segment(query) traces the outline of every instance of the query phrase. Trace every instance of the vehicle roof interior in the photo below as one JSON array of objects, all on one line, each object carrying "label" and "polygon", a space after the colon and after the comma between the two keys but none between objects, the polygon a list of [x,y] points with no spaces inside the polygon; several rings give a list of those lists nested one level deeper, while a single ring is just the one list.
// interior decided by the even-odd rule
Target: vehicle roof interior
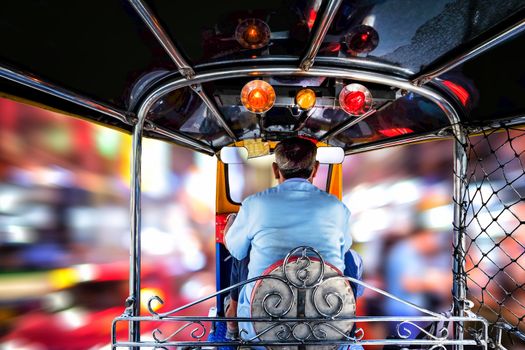
[{"label": "vehicle roof interior", "polygon": [[[44,82],[97,102],[126,116],[127,120],[118,120],[99,110],[90,109],[35,89],[0,74],[0,90],[4,96],[36,103],[129,132],[139,107],[149,93],[157,87],[181,77],[179,68],[127,0],[98,0],[85,2],[55,1],[17,1],[4,4],[0,17],[0,63],[3,69],[19,73],[37,82]],[[519,0],[498,2],[496,7],[492,1],[419,1],[348,0],[341,2],[319,48],[314,67],[374,72],[411,82],[511,27],[524,24],[525,3]],[[176,48],[197,74],[234,68],[298,66],[320,22],[326,2],[300,0],[252,2],[230,1],[213,6],[199,2],[177,2],[166,0],[147,0],[147,5]],[[160,97],[148,112],[146,120],[167,130],[193,139],[215,151],[238,140],[252,139],[277,140],[293,135],[301,135],[323,141],[335,127],[354,118],[340,109],[336,97],[341,85],[355,81],[319,75],[273,75],[262,77],[276,88],[277,99],[273,108],[263,115],[250,112],[243,107],[239,100],[240,89],[251,79],[244,77],[205,81],[201,87],[216,106],[233,133],[236,140],[211,115],[204,101],[190,87],[182,87]],[[491,121],[525,115],[525,73],[519,52],[525,45],[525,35],[520,31],[516,35],[433,79],[426,85],[453,101],[464,125],[484,125]],[[376,112],[327,140],[329,144],[342,147],[349,152],[356,147],[388,140],[442,132],[450,123],[443,111],[423,96],[386,85],[363,83],[372,93]],[[256,18],[267,22],[271,32],[269,45],[257,49],[244,49],[235,39],[236,26],[245,18]],[[353,30],[363,24],[373,27],[378,33],[378,46],[366,53],[354,53],[345,38]],[[294,91],[305,86],[315,89],[319,104],[308,112],[296,113],[292,110]],[[145,131],[146,136],[177,142],[150,128]]]}]

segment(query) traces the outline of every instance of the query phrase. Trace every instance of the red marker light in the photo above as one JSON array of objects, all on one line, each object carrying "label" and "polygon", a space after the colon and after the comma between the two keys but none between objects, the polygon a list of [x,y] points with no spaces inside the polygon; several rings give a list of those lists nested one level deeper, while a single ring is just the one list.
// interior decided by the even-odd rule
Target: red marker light
[{"label": "red marker light", "polygon": [[349,110],[351,114],[357,114],[362,110],[365,105],[365,95],[363,92],[359,91],[354,91],[349,93],[344,97],[344,101],[345,107]]},{"label": "red marker light", "polygon": [[392,128],[390,129],[386,129],[378,130],[378,132],[384,136],[389,137],[393,137],[411,133],[415,132],[412,129],[408,128]]},{"label": "red marker light", "polygon": [[317,11],[313,9],[311,9],[309,13],[308,22],[307,20],[307,25],[309,29],[312,29],[316,19],[317,15]]},{"label": "red marker light", "polygon": [[346,35],[345,39],[348,49],[349,53],[356,55],[358,54],[371,52],[378,46],[379,40],[379,36],[376,30],[372,27],[365,25],[361,25],[352,29],[351,32]]},{"label": "red marker light", "polygon": [[339,103],[342,109],[347,113],[351,115],[361,115],[370,110],[373,100],[372,96],[370,92],[367,88],[360,84],[349,84],[343,88],[339,95]]},{"label": "red marker light", "polygon": [[459,85],[447,80],[444,80],[443,83],[460,101],[465,107],[470,97],[470,95],[466,90],[466,89]]},{"label": "red marker light", "polygon": [[327,51],[334,53],[339,52],[341,48],[341,44],[339,43],[329,43],[326,48]]}]

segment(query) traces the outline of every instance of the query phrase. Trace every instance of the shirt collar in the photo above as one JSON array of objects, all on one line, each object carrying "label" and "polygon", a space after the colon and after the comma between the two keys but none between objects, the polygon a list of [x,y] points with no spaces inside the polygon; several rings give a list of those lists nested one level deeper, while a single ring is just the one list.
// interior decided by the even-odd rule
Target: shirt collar
[{"label": "shirt collar", "polygon": [[308,179],[297,177],[293,178],[290,178],[285,180],[283,183],[286,182],[309,182]]}]

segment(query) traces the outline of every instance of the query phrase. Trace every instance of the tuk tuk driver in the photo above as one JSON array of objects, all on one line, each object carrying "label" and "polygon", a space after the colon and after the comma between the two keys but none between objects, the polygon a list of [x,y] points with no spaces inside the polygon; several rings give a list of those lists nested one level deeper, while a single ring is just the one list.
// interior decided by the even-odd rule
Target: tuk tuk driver
[{"label": "tuk tuk driver", "polygon": [[[350,249],[352,241],[349,231],[350,212],[344,204],[334,196],[314,186],[312,182],[319,166],[316,156],[317,147],[312,141],[303,138],[293,137],[280,142],[274,150],[275,161],[272,165],[274,175],[278,181],[278,185],[245,198],[236,217],[232,214],[227,220],[225,241],[226,247],[235,259],[232,268],[232,285],[247,279],[261,275],[271,265],[284,258],[291,249],[300,246],[309,246],[315,248],[326,261],[353,278],[360,278],[362,264],[359,255]],[[225,314],[230,317],[235,316],[235,310],[239,317],[250,317],[250,299],[254,282],[241,287],[236,305],[236,294],[232,292],[230,306]],[[241,328],[253,332],[252,323],[241,323]],[[228,333],[234,332],[235,322],[228,322]],[[358,290],[356,295],[363,291]]]}]

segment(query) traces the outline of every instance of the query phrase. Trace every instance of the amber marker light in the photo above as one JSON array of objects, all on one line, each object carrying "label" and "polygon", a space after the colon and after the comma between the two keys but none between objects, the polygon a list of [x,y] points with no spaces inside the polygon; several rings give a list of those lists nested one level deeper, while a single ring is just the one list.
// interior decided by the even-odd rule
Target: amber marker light
[{"label": "amber marker light", "polygon": [[307,88],[306,88],[299,90],[296,94],[295,99],[296,105],[303,110],[308,110],[315,106],[316,100],[316,96],[315,92],[311,89]]},{"label": "amber marker light", "polygon": [[373,99],[371,93],[367,88],[360,84],[353,83],[345,86],[341,91],[339,95],[339,103],[342,109],[348,114],[358,116],[363,114],[371,108]]},{"label": "amber marker light", "polygon": [[247,19],[239,23],[235,31],[235,37],[241,46],[247,49],[256,49],[261,48],[265,46],[269,43],[270,37],[270,30],[267,24],[263,21],[255,18]]},{"label": "amber marker light", "polygon": [[252,80],[246,84],[243,88],[241,92],[241,101],[245,108],[252,112],[257,113],[263,113],[269,110],[273,106],[276,97],[274,89],[270,84],[262,80]]}]

